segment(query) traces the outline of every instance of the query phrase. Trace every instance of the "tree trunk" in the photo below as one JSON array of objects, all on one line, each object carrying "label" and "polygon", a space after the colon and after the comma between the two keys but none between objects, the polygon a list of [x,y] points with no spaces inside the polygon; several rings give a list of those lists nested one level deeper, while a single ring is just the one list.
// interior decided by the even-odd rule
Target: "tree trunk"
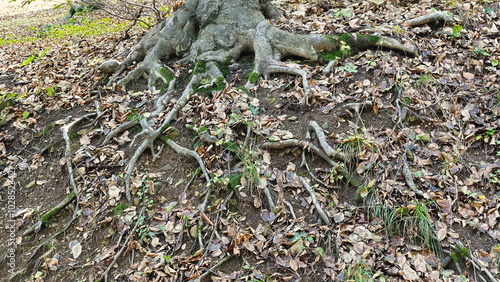
[{"label": "tree trunk", "polygon": [[[242,54],[251,53],[255,55],[254,68],[248,77],[247,89],[255,84],[261,75],[282,72],[301,76],[304,91],[303,106],[307,105],[310,89],[306,72],[300,69],[286,67],[279,61],[288,56],[295,56],[313,60],[325,59],[334,62],[339,58],[349,55],[361,48],[374,47],[385,47],[416,55],[416,48],[404,46],[396,40],[385,37],[355,34],[329,35],[308,34],[302,35],[290,33],[274,27],[270,20],[279,17],[281,13],[269,0],[187,0],[181,8],[150,30],[131,51],[122,63],[115,60],[111,60],[102,64],[99,69],[103,72],[113,75],[108,83],[109,87],[116,82],[123,89],[146,74],[148,78],[148,87],[153,91],[158,84],[168,85],[168,90],[157,98],[154,111],[145,119],[124,123],[107,135],[104,144],[108,142],[120,132],[140,123],[143,130],[138,136],[145,137],[127,166],[125,178],[127,197],[131,201],[130,186],[130,178],[134,167],[143,151],[150,147],[155,160],[160,154],[155,152],[153,143],[165,130],[188,101],[193,93],[200,91],[219,91],[225,89],[226,81],[219,65],[236,61]],[[157,125],[156,117],[165,110],[165,104],[175,84],[174,72],[161,63],[173,57],[178,57],[185,61],[195,63],[191,78],[173,107],[165,115],[161,125]],[[117,81],[121,74],[134,62],[141,62],[125,76]]]},{"label": "tree trunk", "polygon": [[[353,34],[346,34],[338,36],[316,35],[299,35],[280,30],[272,25],[269,20],[278,18],[281,13],[269,0],[187,0],[185,4],[171,16],[161,22],[148,32],[132,50],[122,64],[117,67],[108,85],[112,85],[125,69],[135,61],[143,61],[136,68],[117,82],[123,89],[131,82],[146,74],[148,75],[148,86],[152,89],[160,80],[167,81],[169,75],[165,74],[165,69],[161,62],[175,56],[197,63],[209,64],[215,62],[222,63],[236,60],[244,53],[255,53],[255,68],[248,81],[255,83],[260,75],[266,75],[275,72],[283,72],[301,75],[305,79],[305,73],[300,70],[283,67],[278,62],[283,58],[291,55],[317,61],[323,54],[325,59],[331,59],[348,54],[352,50],[374,46],[380,46],[399,50],[412,54],[416,53],[416,48],[404,46],[391,38]],[[216,72],[210,75],[217,76],[222,74]]]}]

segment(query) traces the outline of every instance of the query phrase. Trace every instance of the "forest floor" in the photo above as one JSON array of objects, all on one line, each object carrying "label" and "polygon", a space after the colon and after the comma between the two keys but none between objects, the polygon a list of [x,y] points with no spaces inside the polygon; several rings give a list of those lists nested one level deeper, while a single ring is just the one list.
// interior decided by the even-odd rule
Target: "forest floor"
[{"label": "forest floor", "polygon": [[[111,267],[107,278],[116,281],[188,281],[204,275],[202,281],[388,281],[411,280],[440,281],[498,281],[500,277],[500,124],[500,4],[495,1],[335,1],[302,1],[282,0],[275,3],[287,16],[274,24],[291,32],[337,34],[369,26],[375,32],[415,44],[421,52],[416,58],[388,50],[367,50],[341,61],[330,74],[322,74],[323,65],[291,58],[286,65],[307,70],[312,91],[311,106],[305,111],[299,106],[303,93],[299,77],[282,74],[263,79],[247,93],[240,90],[253,66],[250,55],[227,67],[228,88],[207,95],[195,94],[165,135],[200,155],[213,181],[208,186],[196,160],[180,155],[165,146],[157,161],[148,152],[142,156],[132,176],[133,203],[126,200],[123,179],[125,167],[139,142],[133,142],[138,129],[132,128],[115,137],[108,145],[101,145],[107,133],[128,120],[139,119],[154,107],[151,102],[157,93],[141,90],[142,81],[126,94],[104,85],[107,78],[96,69],[99,64],[111,58],[123,58],[147,30],[136,25],[127,40],[121,38],[128,25],[98,11],[78,15],[68,22],[62,22],[66,9],[0,15],[0,213],[0,279],[15,281],[96,281]],[[309,129],[313,121],[326,133],[326,142],[345,158],[334,167],[302,143],[318,145],[318,132]],[[435,11],[449,12],[461,20],[453,24],[411,27],[404,21]],[[41,217],[72,194],[76,188],[78,197],[56,213]],[[203,142],[193,125],[204,129],[218,140],[214,143]],[[353,174],[360,184],[352,187],[340,174],[341,166]],[[185,82],[188,69],[174,62],[167,62]],[[293,139],[295,147],[269,148]],[[44,219],[35,232],[26,231]],[[204,212],[198,210],[206,199],[208,204]],[[322,209],[330,223],[318,214]],[[66,139],[60,129],[69,129]],[[158,139],[157,149],[165,145]]]},{"label": "forest floor", "polygon": [[28,5],[23,5],[23,1],[18,1],[0,0],[0,16],[8,15],[23,14],[31,13],[36,11],[52,9],[56,5],[67,3],[63,0],[44,0],[34,1]]}]

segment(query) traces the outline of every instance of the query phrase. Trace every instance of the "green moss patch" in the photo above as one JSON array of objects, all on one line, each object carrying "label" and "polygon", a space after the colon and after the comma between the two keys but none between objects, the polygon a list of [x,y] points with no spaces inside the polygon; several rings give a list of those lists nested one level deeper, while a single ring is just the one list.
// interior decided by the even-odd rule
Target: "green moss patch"
[{"label": "green moss patch", "polygon": [[256,84],[260,76],[260,74],[257,74],[259,73],[253,71],[249,74],[248,75],[248,81],[253,84]]},{"label": "green moss patch", "polygon": [[[76,17],[69,22],[62,24],[55,23],[47,24],[41,24],[39,21],[43,22],[42,19],[33,19],[34,23],[33,26],[25,26],[29,23],[21,22],[15,22],[9,23],[9,31],[0,38],[0,46],[4,46],[14,44],[20,44],[38,41],[50,41],[70,37],[80,37],[84,38],[105,36],[115,32],[120,32],[125,30],[128,26],[127,22],[109,18],[96,19]],[[50,22],[54,20],[47,20],[44,22]]]},{"label": "green moss patch", "polygon": [[192,86],[194,91],[197,93],[210,93],[214,91],[221,91],[225,89],[226,85],[224,78],[224,77],[220,76],[212,80],[208,78],[207,79],[203,79],[200,83],[195,84]]}]

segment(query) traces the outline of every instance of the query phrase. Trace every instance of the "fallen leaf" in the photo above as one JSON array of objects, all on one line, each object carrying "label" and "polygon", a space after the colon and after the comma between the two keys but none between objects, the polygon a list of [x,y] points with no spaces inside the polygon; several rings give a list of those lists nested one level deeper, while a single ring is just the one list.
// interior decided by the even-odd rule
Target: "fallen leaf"
[{"label": "fallen leaf", "polygon": [[80,255],[82,252],[82,247],[80,243],[76,240],[69,242],[69,247],[71,250],[72,255],[74,259],[77,259]]}]

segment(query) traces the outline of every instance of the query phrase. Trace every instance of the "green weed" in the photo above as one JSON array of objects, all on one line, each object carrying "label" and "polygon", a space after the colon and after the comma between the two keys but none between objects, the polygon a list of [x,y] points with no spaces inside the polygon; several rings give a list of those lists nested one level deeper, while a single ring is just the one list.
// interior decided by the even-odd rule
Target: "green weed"
[{"label": "green weed", "polygon": [[440,242],[437,237],[433,223],[428,212],[427,205],[423,203],[416,203],[405,206],[400,206],[394,207],[380,203],[381,204],[369,205],[367,208],[367,213],[369,218],[379,218],[383,220],[388,236],[395,234],[401,236],[405,236],[410,239],[416,244],[423,244],[428,247],[431,251],[440,256],[442,255],[442,247]]},{"label": "green weed", "polygon": [[454,25],[452,28],[452,37],[456,38],[461,37],[461,32],[463,29],[464,28],[460,25]]},{"label": "green weed", "polygon": [[114,215],[116,216],[122,214],[124,210],[128,208],[131,205],[121,202],[113,209],[114,211]]},{"label": "green weed", "polygon": [[354,265],[350,265],[345,268],[342,272],[346,281],[361,281],[359,282],[368,281],[377,281],[375,280],[385,281],[385,279],[380,272],[374,273],[370,265],[369,266],[363,258]]},{"label": "green weed", "polygon": [[224,78],[225,77],[219,76],[214,79],[208,78],[203,79],[200,83],[195,84],[194,83],[192,87],[195,93],[210,93],[216,91],[221,91],[225,89],[226,85]]},{"label": "green weed", "polygon": [[497,131],[497,128],[493,127],[489,127],[484,130],[484,133],[480,134],[476,136],[476,140],[482,140],[486,143],[490,143],[489,142],[493,137]]}]

